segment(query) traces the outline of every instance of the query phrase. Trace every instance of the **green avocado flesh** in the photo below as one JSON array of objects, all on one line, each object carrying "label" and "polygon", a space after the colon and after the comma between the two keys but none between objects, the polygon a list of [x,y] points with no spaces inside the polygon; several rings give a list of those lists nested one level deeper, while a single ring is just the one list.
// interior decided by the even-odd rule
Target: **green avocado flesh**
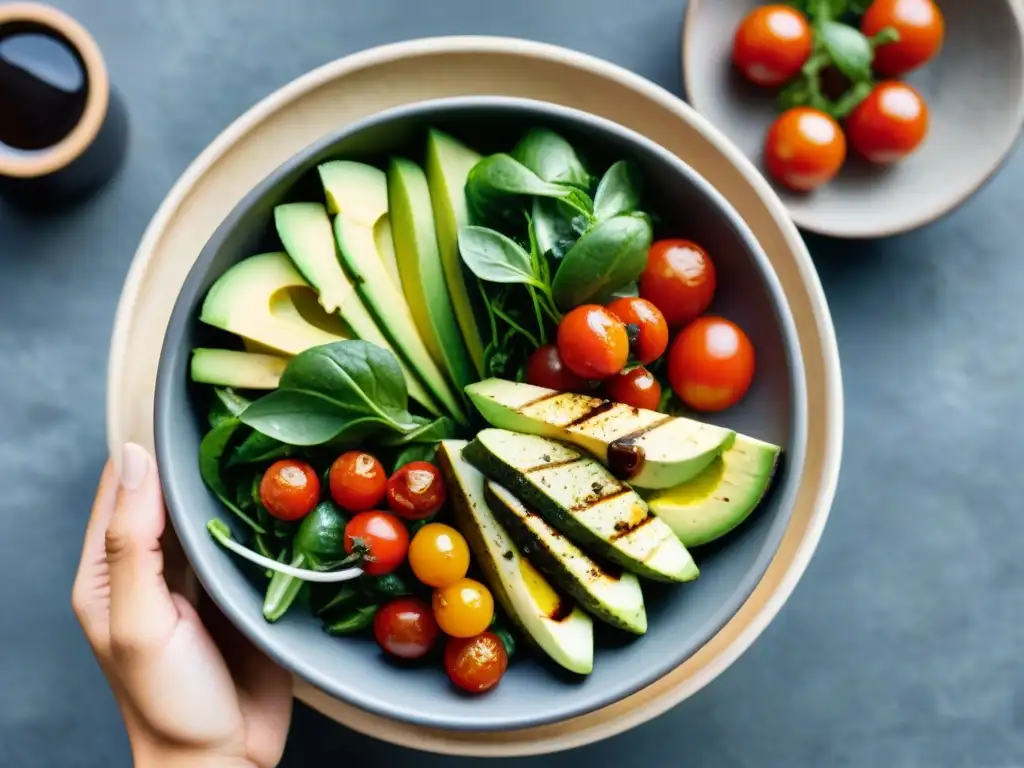
[{"label": "green avocado flesh", "polygon": [[507,614],[534,643],[554,661],[566,669],[579,674],[589,674],[593,668],[593,624],[591,618],[562,594],[527,560],[503,526],[497,521],[485,498],[485,478],[461,457],[466,441],[444,440],[439,445],[437,458],[448,487],[456,523],[466,539],[489,587]]},{"label": "green avocado flesh", "polygon": [[650,509],[669,525],[685,546],[697,546],[711,542],[732,531],[749,517],[769,489],[776,469],[781,449],[777,446],[738,434],[732,446],[695,478],[685,484],[653,493],[647,498]]},{"label": "green avocado flesh", "polygon": [[736,433],[719,427],[584,395],[559,391],[492,377],[466,387],[466,393],[484,418],[494,427],[552,438],[570,443],[586,451],[637,488],[658,489],[676,486],[695,477],[733,442]]},{"label": "green avocado flesh", "polygon": [[492,428],[482,430],[463,452],[463,457],[491,480],[501,484],[579,547],[642,577],[662,581],[682,582],[697,579],[699,571],[690,554],[667,525],[650,512],[645,501],[627,485],[618,480],[596,460],[586,457],[562,443],[536,436]]},{"label": "green avocado flesh", "polygon": [[243,351],[208,348],[195,348],[192,354],[190,372],[192,380],[196,382],[239,389],[270,390],[276,389],[289,359],[284,357]]},{"label": "green avocado flesh", "polygon": [[593,616],[617,628],[636,634],[644,634],[648,628],[643,596],[639,581],[634,574],[596,562],[520,501],[507,488],[488,480],[485,489],[488,503],[495,516],[519,545],[522,552],[548,577]]}]

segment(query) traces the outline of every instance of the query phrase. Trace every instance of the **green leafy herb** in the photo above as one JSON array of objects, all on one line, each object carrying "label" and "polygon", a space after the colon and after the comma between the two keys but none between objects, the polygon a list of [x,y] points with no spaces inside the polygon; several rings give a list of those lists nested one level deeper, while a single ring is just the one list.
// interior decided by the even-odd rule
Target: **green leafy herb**
[{"label": "green leafy herb", "polygon": [[408,432],[395,435],[386,435],[380,438],[379,443],[385,446],[398,446],[421,443],[435,443],[443,439],[448,439],[456,437],[456,425],[452,420],[446,417],[440,417],[432,421],[426,421],[416,429]]},{"label": "green leafy herb", "polygon": [[870,79],[873,54],[871,42],[860,31],[849,25],[835,21],[826,21],[817,26],[817,33],[833,64],[848,78],[854,82]]},{"label": "green leafy herb", "polygon": [[272,461],[289,456],[294,451],[293,447],[284,443],[277,439],[254,430],[232,451],[227,463],[228,468],[246,464],[257,463]]},{"label": "green leafy herb", "polygon": [[564,310],[593,301],[601,301],[617,290],[637,280],[645,268],[653,236],[652,224],[646,215],[634,213],[613,217],[597,224],[578,241],[566,255],[555,276],[552,287],[555,303]]},{"label": "green leafy herb", "polygon": [[531,170],[544,181],[571,185],[586,189],[590,188],[591,178],[572,145],[561,136],[548,128],[534,128],[529,130],[512,151],[511,156]]},{"label": "green leafy herb", "polygon": [[542,283],[534,273],[530,254],[512,239],[492,229],[471,225],[462,228],[459,233],[459,246],[463,261],[470,270],[480,279],[489,282],[509,284],[519,283],[541,287]]},{"label": "green leafy herb", "polygon": [[539,254],[561,260],[578,238],[578,234],[572,225],[573,214],[564,215],[565,203],[548,198],[536,197],[533,202],[531,217]]},{"label": "green leafy herb", "polygon": [[[322,616],[359,601],[362,597],[362,592],[355,586],[355,582],[346,582],[335,588],[327,585],[313,585],[312,595],[314,602],[314,611],[316,615]],[[317,600],[321,595],[330,595],[325,599]]]},{"label": "green leafy herb", "polygon": [[493,223],[500,220],[515,221],[518,216],[522,196],[545,197],[561,199],[582,214],[590,216],[592,208],[588,206],[589,199],[583,191],[567,185],[547,182],[509,154],[499,153],[485,158],[475,165],[468,175],[465,193],[472,220],[478,223]]},{"label": "green leafy herb", "polygon": [[403,466],[415,461],[433,461],[436,455],[437,443],[412,443],[404,448],[395,459],[392,471],[396,471]]},{"label": "green leafy herb", "polygon": [[635,173],[628,161],[618,161],[611,166],[602,178],[597,189],[594,200],[594,216],[597,221],[601,221],[636,210],[639,204],[639,194],[635,180]]},{"label": "green leafy herb", "polygon": [[250,517],[229,496],[229,492],[222,473],[223,457],[240,423],[237,418],[232,417],[222,421],[205,435],[200,445],[199,454],[200,475],[205,483],[225,506],[257,533],[265,533],[266,529]]},{"label": "green leafy herb", "polygon": [[336,636],[354,634],[367,628],[371,625],[379,607],[375,604],[356,608],[341,618],[324,626],[328,634]]},{"label": "green leafy herb", "polygon": [[379,576],[364,575],[360,580],[367,593],[373,596],[391,598],[410,595],[412,591],[406,581],[395,572]]}]

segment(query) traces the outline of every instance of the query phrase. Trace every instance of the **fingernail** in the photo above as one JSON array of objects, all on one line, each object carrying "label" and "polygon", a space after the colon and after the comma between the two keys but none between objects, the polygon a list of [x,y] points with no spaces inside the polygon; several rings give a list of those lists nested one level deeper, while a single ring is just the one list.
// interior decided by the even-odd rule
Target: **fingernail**
[{"label": "fingernail", "polygon": [[143,447],[133,443],[126,443],[122,453],[121,485],[128,490],[134,490],[140,487],[146,478],[149,471],[150,460],[149,455]]}]

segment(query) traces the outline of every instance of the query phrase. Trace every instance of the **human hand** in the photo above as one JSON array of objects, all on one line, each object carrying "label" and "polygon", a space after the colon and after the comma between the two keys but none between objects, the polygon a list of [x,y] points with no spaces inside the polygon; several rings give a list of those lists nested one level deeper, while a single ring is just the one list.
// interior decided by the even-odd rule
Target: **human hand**
[{"label": "human hand", "polygon": [[160,542],[167,521],[154,460],[142,447],[128,443],[123,452],[121,478],[110,461],[104,469],[85,536],[81,561],[72,594],[73,608],[111,686],[124,717],[137,768],[185,766],[201,768],[208,766],[275,766],[281,757],[291,717],[292,695],[290,676],[249,644],[210,603],[197,610],[181,595],[170,592],[163,574],[164,562]]}]

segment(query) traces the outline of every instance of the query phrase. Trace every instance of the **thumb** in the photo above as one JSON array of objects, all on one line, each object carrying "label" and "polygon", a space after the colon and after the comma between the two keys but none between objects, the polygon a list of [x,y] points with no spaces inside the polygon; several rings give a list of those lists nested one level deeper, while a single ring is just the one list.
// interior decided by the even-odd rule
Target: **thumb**
[{"label": "thumb", "polygon": [[169,640],[178,622],[179,614],[163,576],[164,562],[160,542],[165,526],[165,513],[155,463],[149,453],[138,445],[130,443],[125,446],[122,457],[121,482],[114,511],[106,532],[105,545],[110,577],[110,614],[109,618],[111,649],[115,655],[129,660],[160,648]]}]

